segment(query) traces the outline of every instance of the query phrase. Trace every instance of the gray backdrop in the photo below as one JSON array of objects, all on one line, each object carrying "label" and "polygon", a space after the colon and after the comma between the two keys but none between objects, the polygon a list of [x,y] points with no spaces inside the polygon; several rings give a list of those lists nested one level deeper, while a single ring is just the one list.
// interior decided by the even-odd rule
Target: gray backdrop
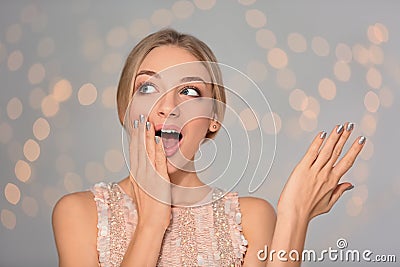
[{"label": "gray backdrop", "polygon": [[[2,1],[0,5],[0,199],[0,266],[57,266],[57,256],[51,229],[51,211],[57,200],[65,194],[86,189],[98,181],[118,181],[127,175],[122,153],[121,130],[116,113],[115,100],[116,87],[124,60],[132,47],[145,35],[166,26],[197,36],[211,47],[220,61],[237,69],[253,79],[268,100],[273,113],[255,110],[261,126],[254,125],[254,117],[238,104],[239,119],[226,121],[232,135],[240,126],[240,120],[250,135],[259,128],[264,139],[256,139],[255,148],[263,142],[266,155],[262,159],[260,172],[256,176],[256,184],[261,182],[271,166],[267,179],[253,195],[267,199],[275,206],[286,179],[316,133],[321,130],[329,131],[337,124],[350,120],[357,124],[351,140],[360,135],[368,136],[367,144],[352,170],[342,179],[353,182],[355,188],[345,194],[328,215],[321,216],[311,222],[305,248],[319,250],[337,247],[338,238],[346,238],[349,249],[371,250],[376,254],[396,254],[399,259],[399,224],[400,176],[397,170],[400,129],[398,125],[400,70],[399,1],[258,1],[252,0],[230,1],[95,1],[91,0],[57,1]],[[260,101],[252,86],[238,79],[237,88],[245,100],[256,105]],[[319,263],[306,263],[302,266],[353,266],[358,264],[327,260]],[[249,196],[248,186],[251,178],[246,175],[234,189]],[[275,139],[272,116],[276,125],[276,154],[274,150]],[[215,140],[217,144],[226,141],[222,135]],[[253,171],[257,162],[251,161],[249,167]],[[231,147],[239,147],[243,144],[233,143]],[[396,266],[393,262],[382,266]]]}]

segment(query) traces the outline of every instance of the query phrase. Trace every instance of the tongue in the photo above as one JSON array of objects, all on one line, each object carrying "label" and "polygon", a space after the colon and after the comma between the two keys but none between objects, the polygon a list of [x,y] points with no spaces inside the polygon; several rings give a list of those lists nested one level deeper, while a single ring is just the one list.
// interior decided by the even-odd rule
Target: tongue
[{"label": "tongue", "polygon": [[162,136],[164,137],[162,137],[163,145],[165,148],[169,148],[174,146],[178,144],[179,142],[179,138],[167,137]]}]

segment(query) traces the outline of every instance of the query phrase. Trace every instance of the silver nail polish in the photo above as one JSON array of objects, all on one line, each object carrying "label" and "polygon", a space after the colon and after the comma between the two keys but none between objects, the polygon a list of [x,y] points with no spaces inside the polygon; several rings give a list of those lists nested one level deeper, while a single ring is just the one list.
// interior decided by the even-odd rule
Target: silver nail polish
[{"label": "silver nail polish", "polygon": [[347,131],[352,131],[354,127],[354,123],[348,123],[347,127],[346,128]]},{"label": "silver nail polish", "polygon": [[342,133],[344,128],[342,124],[340,125],[338,125],[337,130],[336,129],[337,134],[341,134]]},{"label": "silver nail polish", "polygon": [[328,132],[322,131],[320,135],[320,138],[323,139],[326,137],[327,133]]},{"label": "silver nail polish", "polygon": [[150,129],[150,122],[146,122],[146,128],[148,132]]},{"label": "silver nail polish", "polygon": [[155,136],[155,142],[157,145],[160,141],[160,137],[159,136]]},{"label": "silver nail polish", "polygon": [[366,137],[365,136],[361,136],[358,141],[358,145],[359,143],[361,145],[365,143],[366,139]]},{"label": "silver nail polish", "polygon": [[134,120],[134,123],[133,124],[134,128],[138,128],[138,124],[139,124],[138,120]]},{"label": "silver nail polish", "polygon": [[347,191],[352,190],[354,187],[354,185],[352,185],[350,186],[344,190]]},{"label": "silver nail polish", "polygon": [[144,123],[145,119],[144,115],[140,114],[139,119],[140,119],[140,123]]}]

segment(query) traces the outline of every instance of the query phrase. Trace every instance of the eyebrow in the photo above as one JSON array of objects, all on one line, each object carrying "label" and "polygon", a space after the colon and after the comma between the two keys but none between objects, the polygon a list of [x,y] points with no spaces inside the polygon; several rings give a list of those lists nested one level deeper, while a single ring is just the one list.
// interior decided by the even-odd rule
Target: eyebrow
[{"label": "eyebrow", "polygon": [[[183,83],[196,82],[201,82],[207,85],[207,83],[200,77],[194,76],[190,76],[188,77],[184,77],[179,81]],[[152,76],[158,79],[161,79],[161,76],[157,73],[153,71],[149,70],[141,70],[136,76],[136,78],[141,75],[145,75]]]}]

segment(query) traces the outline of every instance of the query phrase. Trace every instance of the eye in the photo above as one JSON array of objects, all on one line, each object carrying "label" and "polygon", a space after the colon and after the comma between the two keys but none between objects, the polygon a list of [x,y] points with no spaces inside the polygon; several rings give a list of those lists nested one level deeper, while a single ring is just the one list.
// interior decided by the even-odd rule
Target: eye
[{"label": "eye", "polygon": [[139,92],[141,93],[148,94],[152,93],[157,92],[157,90],[155,86],[153,84],[149,83],[145,83],[141,85],[140,85],[138,89]]},{"label": "eye", "polygon": [[186,95],[195,97],[199,97],[200,95],[199,90],[197,88],[193,87],[186,87],[182,89],[180,93]]}]

